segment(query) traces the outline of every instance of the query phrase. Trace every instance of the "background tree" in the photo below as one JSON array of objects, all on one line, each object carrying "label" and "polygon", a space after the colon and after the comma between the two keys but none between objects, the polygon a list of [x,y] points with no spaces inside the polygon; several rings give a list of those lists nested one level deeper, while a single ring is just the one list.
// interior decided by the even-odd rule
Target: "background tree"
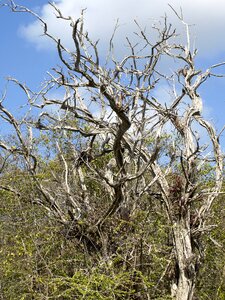
[{"label": "background tree", "polygon": [[[76,285],[68,291],[63,284],[62,299],[73,297],[95,297],[99,299],[115,299],[151,299],[151,297],[170,297],[181,300],[193,299],[197,277],[204,255],[203,237],[212,228],[208,222],[213,203],[221,191],[223,176],[223,158],[219,143],[219,137],[211,124],[202,117],[202,100],[197,89],[211,76],[218,76],[212,71],[223,64],[216,64],[204,71],[198,70],[195,65],[196,49],[192,49],[188,24],[184,22],[183,17],[175,12],[186,29],[186,45],[179,44],[176,32],[168,22],[166,16],[154,29],[158,36],[156,41],[151,41],[148,35],[137,23],[137,36],[138,42],[134,44],[127,38],[130,53],[121,60],[117,60],[113,54],[113,36],[110,42],[110,50],[106,62],[102,62],[97,43],[92,41],[84,28],[83,12],[78,20],[65,16],[54,4],[50,4],[55,11],[57,18],[67,21],[72,30],[73,49],[68,49],[62,44],[60,39],[51,35],[44,20],[27,8],[11,2],[7,5],[15,12],[27,12],[33,15],[42,23],[45,35],[55,43],[61,63],[60,67],[55,67],[39,92],[35,92],[15,79],[10,79],[24,91],[30,108],[35,109],[35,114],[27,113],[22,119],[18,119],[5,107],[5,94],[0,103],[0,116],[14,132],[14,138],[1,138],[0,143],[2,163],[1,189],[20,198],[22,193],[15,182],[8,179],[8,162],[14,165],[13,171],[22,172],[30,186],[29,200],[43,207],[50,218],[58,222],[62,233],[69,239],[81,245],[82,252],[92,259],[92,267],[87,276],[95,277],[90,294],[82,295]],[[93,270],[93,264],[96,260],[104,262],[104,285],[96,287],[97,276]],[[171,88],[170,102],[156,98],[156,90],[165,83]],[[207,155],[207,147],[203,144],[197,131],[204,128],[213,154]],[[166,58],[174,66],[174,71],[161,73],[162,60]],[[105,274],[113,267],[124,272],[125,276],[118,272],[118,277],[112,281]],[[50,95],[54,89],[64,90],[64,99],[53,99]],[[76,272],[70,269],[70,276],[76,281]],[[157,256],[153,246],[160,250]],[[157,261],[161,259],[161,265],[157,267]],[[154,267],[153,275],[149,267]],[[206,166],[208,178],[205,179]],[[48,108],[54,106],[53,112]]]}]

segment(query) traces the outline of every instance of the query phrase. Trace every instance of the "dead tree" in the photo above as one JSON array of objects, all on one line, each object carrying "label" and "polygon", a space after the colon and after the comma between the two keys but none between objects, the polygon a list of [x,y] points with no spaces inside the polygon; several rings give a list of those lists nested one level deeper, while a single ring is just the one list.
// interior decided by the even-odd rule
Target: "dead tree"
[{"label": "dead tree", "polygon": [[[35,16],[43,26],[45,35],[55,42],[61,65],[53,70],[41,91],[35,92],[14,79],[9,79],[21,87],[25,93],[30,106],[40,109],[39,117],[25,117],[19,121],[4,107],[5,97],[0,102],[0,117],[14,129],[17,141],[12,145],[1,137],[0,144],[3,155],[12,155],[22,158],[31,177],[39,192],[36,202],[45,207],[50,214],[64,224],[74,224],[78,233],[77,222],[83,218],[90,219],[90,227],[101,231],[108,219],[123,207],[127,207],[131,213],[133,208],[141,201],[144,195],[153,195],[157,189],[158,199],[163,202],[171,227],[175,257],[178,268],[178,274],[171,283],[172,296],[178,300],[192,300],[202,253],[200,246],[201,238],[209,229],[206,224],[213,202],[220,193],[222,182],[223,161],[218,136],[212,125],[202,117],[202,100],[197,89],[211,76],[217,76],[212,71],[222,64],[214,65],[204,71],[195,68],[196,49],[192,49],[189,28],[181,16],[177,15],[186,30],[187,37],[185,46],[175,43],[176,33],[166,18],[155,29],[159,35],[157,41],[152,42],[145,31],[137,24],[139,42],[135,45],[127,38],[130,53],[119,61],[111,55],[111,62],[102,65],[97,45],[84,30],[83,15],[77,20],[63,15],[55,5],[51,4],[58,18],[63,19],[72,27],[72,39],[74,43],[74,49],[68,49],[62,44],[60,39],[51,35],[48,31],[48,25],[38,16],[27,8],[17,5],[12,0],[8,6],[15,12],[27,12]],[[53,188],[38,177],[40,162],[34,146],[33,132],[50,132],[64,134],[65,140],[71,133],[73,138],[68,139],[69,149],[66,153],[63,144],[57,141],[56,148],[62,169],[60,176],[51,171],[56,183]],[[86,179],[88,171],[92,180],[97,182],[108,196],[104,212],[94,214],[99,217],[93,220],[93,210],[99,210],[93,203],[93,195]],[[206,163],[211,163],[214,180],[209,187],[203,186],[200,174]],[[203,127],[211,144],[210,156],[206,154],[207,148],[202,145],[193,124]],[[163,74],[159,71],[162,57],[178,63],[179,69]],[[155,91],[167,83],[171,90],[169,103],[155,97]],[[52,99],[49,95],[54,88],[64,89],[65,99]],[[52,105],[59,108],[60,114],[54,114],[42,109]],[[99,169],[94,162],[100,158],[106,158],[106,162]],[[73,139],[77,135],[82,138],[82,146],[77,146]],[[162,147],[166,138],[168,144],[167,148]],[[110,44],[110,55],[113,47],[113,38]],[[13,189],[2,184],[0,188]],[[86,96],[82,96],[82,90],[86,90]],[[100,246],[92,242],[94,248]],[[91,237],[86,236],[91,244]]]}]

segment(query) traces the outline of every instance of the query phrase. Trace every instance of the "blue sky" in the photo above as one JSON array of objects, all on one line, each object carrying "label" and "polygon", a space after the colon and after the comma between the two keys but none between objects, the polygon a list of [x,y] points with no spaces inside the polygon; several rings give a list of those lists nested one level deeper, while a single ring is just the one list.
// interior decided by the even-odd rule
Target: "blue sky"
[{"label": "blue sky", "polygon": [[[56,65],[57,59],[56,51],[45,39],[40,37],[41,32],[39,27],[35,21],[30,15],[21,13],[12,13],[6,8],[0,8],[0,34],[1,38],[0,55],[0,90],[3,91],[6,76],[11,76],[25,83],[33,89],[37,89],[46,76],[46,72]],[[117,18],[119,18],[121,26],[118,33],[118,42],[123,41],[124,35],[131,35],[134,30],[134,25],[132,21],[135,17],[143,25],[149,26],[167,12],[169,19],[180,31],[182,36],[183,32],[176,17],[168,7],[166,0],[162,0],[157,2],[153,0],[107,0],[60,0],[55,1],[65,14],[69,14],[78,18],[81,8],[87,8],[86,19],[87,28],[94,39],[100,38],[103,49],[108,41],[114,27]],[[194,24],[191,28],[193,38],[199,50],[198,58],[196,62],[200,69],[206,69],[211,65],[225,60],[225,40],[224,36],[225,28],[225,0],[196,0],[192,2],[187,0],[171,0],[170,2],[177,11],[181,5],[185,19],[190,24]],[[200,92],[204,102],[205,112],[206,117],[215,124],[218,131],[222,128],[225,123],[225,79],[211,78],[202,88]],[[17,3],[33,9],[38,12],[44,19],[48,21],[50,31],[54,34],[61,37],[65,42],[69,44],[69,34],[64,23],[57,23],[55,18],[45,0],[18,0]],[[24,100],[23,95],[11,84],[8,93],[8,104],[12,110],[22,104]],[[225,149],[225,133],[221,139]],[[218,71],[225,74],[225,66]]]}]

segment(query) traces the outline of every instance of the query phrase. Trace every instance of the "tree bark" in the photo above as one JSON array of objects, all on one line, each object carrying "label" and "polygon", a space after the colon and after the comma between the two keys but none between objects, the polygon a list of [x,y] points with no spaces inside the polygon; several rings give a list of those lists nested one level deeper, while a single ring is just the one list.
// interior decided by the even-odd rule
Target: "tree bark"
[{"label": "tree bark", "polygon": [[172,287],[173,289],[173,298],[177,300],[190,300],[193,298],[193,294],[195,285],[196,272],[195,265],[195,255],[192,250],[190,229],[188,225],[189,223],[187,218],[181,217],[182,218],[173,224],[173,230],[174,240],[176,255],[176,260],[178,267],[177,282],[174,282]]}]

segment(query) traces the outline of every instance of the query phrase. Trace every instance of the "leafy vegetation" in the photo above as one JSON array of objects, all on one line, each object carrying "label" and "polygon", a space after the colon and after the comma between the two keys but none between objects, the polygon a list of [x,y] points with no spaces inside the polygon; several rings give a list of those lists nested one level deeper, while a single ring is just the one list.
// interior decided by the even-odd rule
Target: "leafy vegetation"
[{"label": "leafy vegetation", "polygon": [[[95,249],[88,244],[82,243],[82,239],[77,239],[70,230],[47,216],[45,210],[33,202],[33,187],[28,185],[27,177],[16,175],[16,171],[10,175],[14,178],[14,185],[20,189],[21,196],[17,197],[10,192],[2,191],[0,213],[1,217],[0,238],[1,244],[0,257],[1,299],[124,299],[170,299],[170,281],[176,271],[172,242],[171,229],[163,210],[155,201],[146,197],[135,210],[135,214],[128,218],[120,212],[108,221],[100,237],[96,233],[97,243],[105,244],[101,250]],[[202,248],[204,259],[204,263],[197,282],[196,299],[224,299],[225,291],[224,257],[225,235],[223,195],[214,207],[211,215],[213,227],[203,242]],[[57,162],[53,160],[44,170],[47,175],[52,167],[60,173],[60,167],[56,167]],[[97,185],[90,181],[91,190],[97,193],[97,198],[102,199]],[[85,227],[85,223],[80,223],[80,227]]]}]

